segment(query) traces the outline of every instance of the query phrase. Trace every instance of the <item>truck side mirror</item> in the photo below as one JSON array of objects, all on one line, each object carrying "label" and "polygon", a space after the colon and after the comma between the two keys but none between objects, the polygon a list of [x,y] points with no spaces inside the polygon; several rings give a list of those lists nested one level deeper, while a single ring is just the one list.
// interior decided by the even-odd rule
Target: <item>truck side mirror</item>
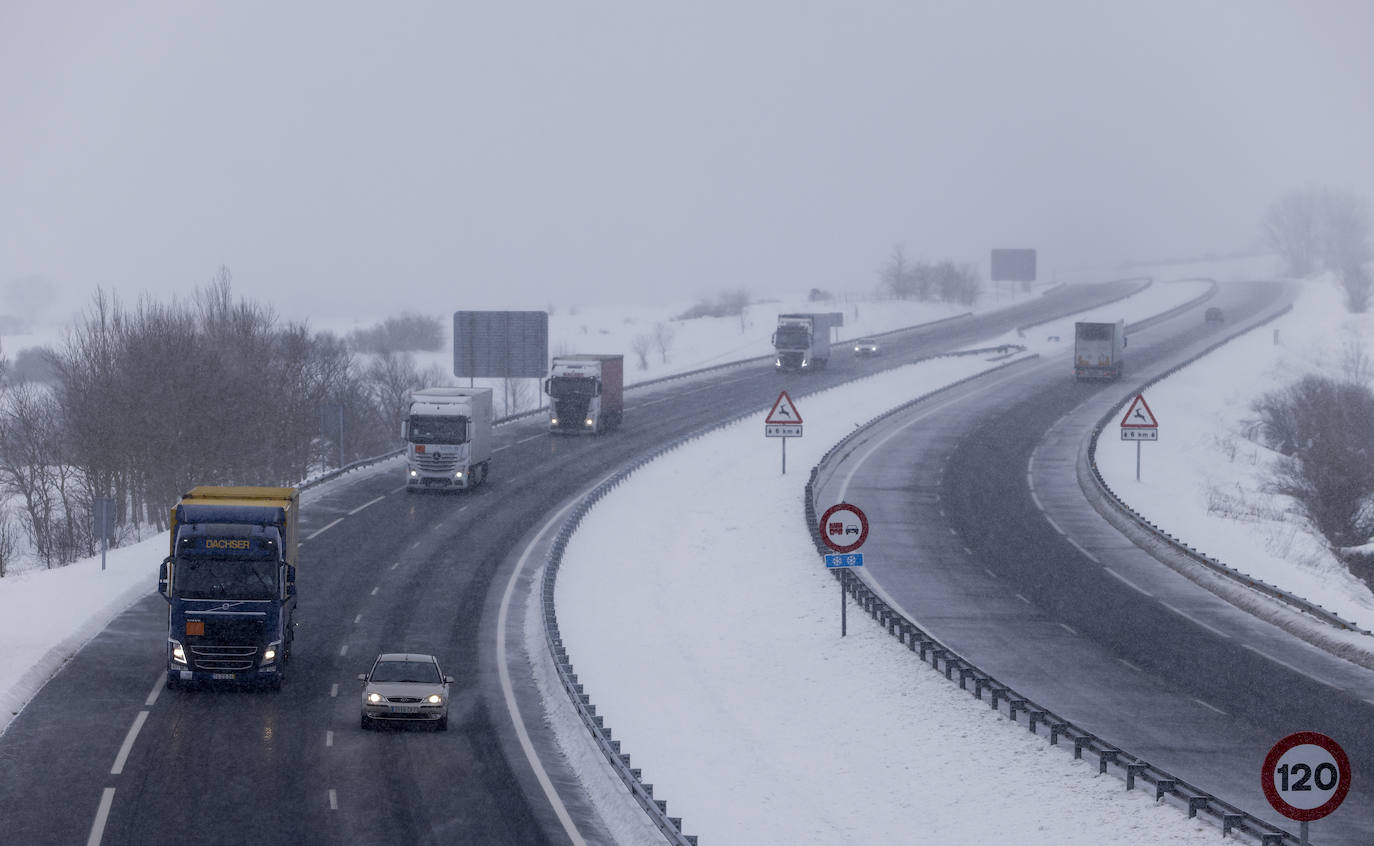
[{"label": "truck side mirror", "polygon": [[1122,341],[1122,345],[1123,349],[1127,346],[1128,342],[1128,338],[1125,336],[1123,336]]},{"label": "truck side mirror", "polygon": [[295,568],[287,564],[283,569],[285,598],[290,598],[296,596]]},{"label": "truck side mirror", "polygon": [[599,379],[596,384],[595,391],[595,396],[600,396],[602,392],[602,384]]},{"label": "truck side mirror", "polygon": [[550,392],[551,379],[546,378],[543,383],[543,390],[546,395],[551,395]]},{"label": "truck side mirror", "polygon": [[171,602],[170,589],[171,563],[172,558],[169,556],[160,563],[159,572],[159,576],[158,591],[167,601]]},{"label": "truck side mirror", "polygon": [[402,440],[409,440],[409,425],[408,420],[403,420],[401,423],[401,436]]}]

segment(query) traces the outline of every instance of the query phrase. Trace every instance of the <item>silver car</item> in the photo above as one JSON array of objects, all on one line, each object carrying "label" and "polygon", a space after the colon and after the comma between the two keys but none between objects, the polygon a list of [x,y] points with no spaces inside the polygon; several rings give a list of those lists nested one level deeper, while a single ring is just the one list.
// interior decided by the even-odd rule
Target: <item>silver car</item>
[{"label": "silver car", "polygon": [[860,357],[867,356],[876,356],[880,354],[880,348],[878,342],[872,338],[860,338],[854,342],[853,350],[855,355]]},{"label": "silver car", "polygon": [[361,729],[374,728],[375,721],[384,720],[430,722],[440,731],[446,730],[448,718],[449,688],[454,678],[442,674],[436,658],[430,655],[407,653],[386,653],[378,656],[370,672],[357,677],[365,683],[362,695]]}]

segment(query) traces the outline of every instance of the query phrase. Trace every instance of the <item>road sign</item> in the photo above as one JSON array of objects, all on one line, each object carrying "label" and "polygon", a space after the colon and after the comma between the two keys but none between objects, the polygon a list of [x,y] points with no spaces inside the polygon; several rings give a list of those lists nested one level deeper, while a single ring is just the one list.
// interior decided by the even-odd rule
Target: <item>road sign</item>
[{"label": "road sign", "polygon": [[864,566],[863,553],[852,553],[848,554],[826,554],[824,557],[826,567],[831,569],[835,568],[850,567],[860,567]]},{"label": "road sign", "polygon": [[844,502],[831,507],[825,511],[819,522],[819,528],[823,542],[835,552],[845,554],[857,551],[863,544],[867,537],[869,528],[866,516],[858,507]]},{"label": "road sign", "polygon": [[803,421],[792,400],[786,391],[782,391],[773,406],[765,421],[766,424],[802,424]]},{"label": "road sign", "polygon": [[1131,428],[1121,427],[1121,439],[1124,441],[1158,441],[1158,428]]},{"label": "road sign", "polygon": [[1124,429],[1157,429],[1159,424],[1146,402],[1142,394],[1137,394],[1119,425]]},{"label": "road sign", "polygon": [[765,424],[765,431],[766,437],[803,437],[803,426],[799,424],[795,425],[789,424]]},{"label": "road sign", "polygon": [[1265,758],[1261,774],[1261,785],[1267,799],[1275,810],[1286,817],[1303,822],[1319,819],[1331,813],[1342,803],[1350,788],[1351,772],[1349,760],[1342,748],[1331,737],[1315,732],[1305,731],[1288,735],[1273,746]]}]

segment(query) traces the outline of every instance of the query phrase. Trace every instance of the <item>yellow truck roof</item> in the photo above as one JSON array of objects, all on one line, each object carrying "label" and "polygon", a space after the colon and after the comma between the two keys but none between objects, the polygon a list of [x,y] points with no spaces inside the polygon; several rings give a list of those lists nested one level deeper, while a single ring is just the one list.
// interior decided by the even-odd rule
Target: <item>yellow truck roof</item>
[{"label": "yellow truck roof", "polygon": [[263,505],[274,504],[286,507],[284,501],[294,502],[297,498],[297,489],[288,487],[230,486],[196,486],[182,496],[181,504],[193,504],[199,502],[208,502],[225,505]]}]

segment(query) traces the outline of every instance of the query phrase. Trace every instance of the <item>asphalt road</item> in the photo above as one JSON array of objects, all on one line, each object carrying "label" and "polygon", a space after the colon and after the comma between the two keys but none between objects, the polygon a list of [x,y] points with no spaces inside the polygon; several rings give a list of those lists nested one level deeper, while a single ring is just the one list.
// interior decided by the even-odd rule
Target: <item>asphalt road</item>
[{"label": "asphalt road", "polygon": [[[1120,297],[1135,283],[1061,288],[1037,300],[987,316],[961,319],[885,339],[882,359],[857,361],[838,348],[827,371],[783,376],[758,363],[627,392],[625,428],[603,438],[551,437],[537,419],[499,426],[490,483],[467,495],[405,494],[399,464],[347,477],[303,496],[299,623],[286,685],[279,693],[221,688],[168,691],[162,686],[166,604],[153,590],[70,660],[0,736],[0,812],[4,841],[24,844],[409,843],[540,844],[570,840],[521,751],[494,668],[497,596],[509,580],[514,547],[573,494],[627,460],[726,417],[767,407],[783,388],[795,397],[886,367]],[[449,731],[360,731],[357,676],[380,651],[434,652],[455,681]],[[594,842],[605,838],[600,822],[554,753],[539,752],[582,835]],[[527,671],[512,667],[518,698],[533,702]],[[537,724],[539,714],[523,707],[526,720]]]},{"label": "asphalt road", "polygon": [[[1314,844],[1369,844],[1374,827],[1374,791],[1360,774],[1374,772],[1374,674],[1321,651],[1236,608],[1150,557],[1105,522],[1086,501],[1073,472],[1079,444],[1099,417],[1149,375],[1215,341],[1225,327],[1206,326],[1200,309],[1130,335],[1126,376],[1116,384],[1077,383],[1067,354],[1032,361],[970,383],[876,424],[823,482],[818,503],[846,500],[866,508],[871,528],[865,577],[913,620],[962,656],[1029,698],[1113,743],[1272,823],[1296,832],[1298,825],[1274,813],[1261,794],[1259,774],[1264,755],[1278,738],[1298,730],[1319,730],[1339,740],[1350,754],[1355,785],[1340,811],[1312,826]],[[1215,301],[1235,324],[1285,301],[1277,285],[1223,286]],[[1167,443],[1167,409],[1154,408]]]}]

